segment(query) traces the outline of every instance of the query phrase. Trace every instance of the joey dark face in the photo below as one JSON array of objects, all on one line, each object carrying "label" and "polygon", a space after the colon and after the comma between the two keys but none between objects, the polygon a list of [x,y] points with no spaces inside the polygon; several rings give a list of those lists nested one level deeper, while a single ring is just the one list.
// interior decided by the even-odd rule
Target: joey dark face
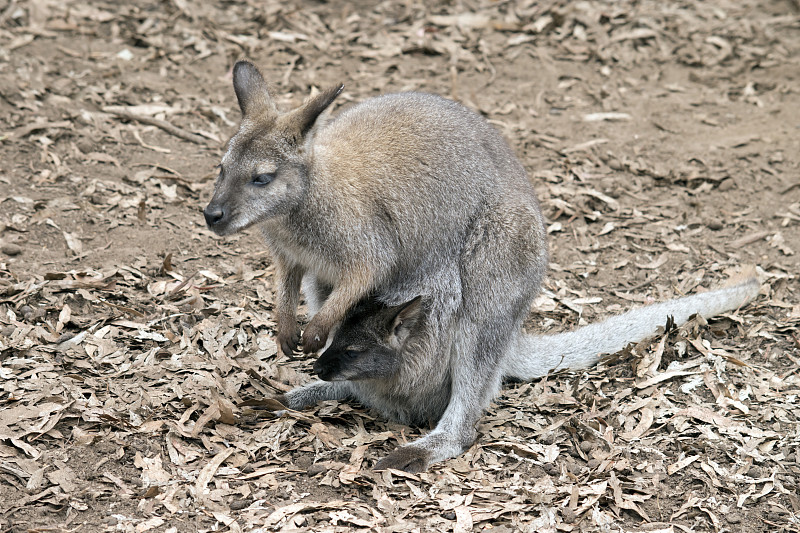
[{"label": "joey dark face", "polygon": [[399,306],[387,307],[371,299],[358,305],[347,316],[337,331],[330,345],[314,364],[314,372],[324,381],[390,380],[396,376],[402,364],[403,345],[421,316],[421,297]]},{"label": "joey dark face", "polygon": [[256,67],[247,61],[238,61],[233,69],[233,84],[242,114],[242,120],[238,131],[229,141],[220,165],[220,173],[216,183],[213,198],[203,212],[209,229],[220,235],[232,234],[252,225],[289,212],[301,202],[308,189],[310,181],[305,143],[318,118],[342,90],[342,85],[323,91],[300,107],[286,114],[279,113],[269,93],[266,82]]}]

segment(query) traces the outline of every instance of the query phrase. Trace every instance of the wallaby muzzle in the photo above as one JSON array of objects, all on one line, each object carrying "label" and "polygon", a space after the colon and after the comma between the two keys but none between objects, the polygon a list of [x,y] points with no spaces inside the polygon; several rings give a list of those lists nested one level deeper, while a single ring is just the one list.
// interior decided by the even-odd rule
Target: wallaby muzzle
[{"label": "wallaby muzzle", "polygon": [[218,205],[216,205],[212,202],[205,208],[203,212],[205,220],[209,228],[219,234],[221,229],[221,223],[225,218],[225,213],[222,207]]}]

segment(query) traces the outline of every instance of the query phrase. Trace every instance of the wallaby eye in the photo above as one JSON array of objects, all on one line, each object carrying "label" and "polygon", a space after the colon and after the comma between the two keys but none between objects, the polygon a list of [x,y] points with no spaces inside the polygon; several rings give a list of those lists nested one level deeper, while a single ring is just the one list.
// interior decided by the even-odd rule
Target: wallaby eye
[{"label": "wallaby eye", "polygon": [[276,177],[275,173],[260,173],[254,175],[251,182],[253,185],[260,186],[265,186],[272,182]]}]

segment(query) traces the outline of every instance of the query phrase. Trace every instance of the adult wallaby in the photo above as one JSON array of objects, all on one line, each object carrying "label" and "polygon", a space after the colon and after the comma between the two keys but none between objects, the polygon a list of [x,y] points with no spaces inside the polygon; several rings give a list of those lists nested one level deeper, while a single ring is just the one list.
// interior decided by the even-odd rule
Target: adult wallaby
[{"label": "adult wallaby", "polygon": [[305,351],[322,349],[330,332],[363,297],[372,293],[382,304],[397,305],[422,294],[426,302],[426,329],[413,339],[421,352],[431,354],[418,370],[422,374],[444,364],[453,391],[435,429],[384,465],[417,470],[462,452],[475,440],[475,425],[500,386],[504,356],[541,285],[547,263],[546,232],[532,184],[508,144],[486,120],[458,103],[431,94],[405,93],[375,97],[349,108],[330,121],[317,119],[341,91],[342,85],[323,91],[286,115],[278,112],[260,72],[250,63],[240,60],[233,69],[233,85],[243,116],[239,130],[229,141],[212,199],[204,212],[208,226],[219,235],[230,234],[258,223],[276,265],[278,342],[286,353],[297,339],[296,309],[302,277],[308,277],[312,301],[325,300],[303,333]]},{"label": "adult wallaby", "polygon": [[[314,364],[314,371],[322,379],[275,397],[288,408],[299,409],[323,400],[355,399],[396,421],[424,426],[434,424],[440,419],[453,398],[458,396],[452,381],[459,360],[443,358],[427,351],[416,340],[428,337],[429,309],[420,297],[402,305],[386,306],[369,298],[350,311],[334,335],[331,344]],[[638,342],[654,334],[672,316],[677,326],[683,324],[695,313],[707,318],[739,307],[758,295],[759,282],[753,274],[728,287],[647,306],[566,333],[538,336],[516,331],[500,361],[501,374],[505,379],[530,380],[556,370],[585,368],[597,362],[601,354],[617,352],[630,343]],[[400,448],[376,465],[377,469],[389,467],[415,471],[424,469],[431,460],[431,452],[417,444]]]}]

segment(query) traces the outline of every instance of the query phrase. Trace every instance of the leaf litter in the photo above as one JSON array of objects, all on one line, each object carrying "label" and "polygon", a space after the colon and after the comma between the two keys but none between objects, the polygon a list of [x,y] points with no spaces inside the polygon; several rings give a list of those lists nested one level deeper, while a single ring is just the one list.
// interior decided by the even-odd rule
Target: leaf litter
[{"label": "leaf litter", "polygon": [[[796,135],[797,91],[786,72],[797,66],[800,20],[794,3],[566,2],[366,3],[137,2],[131,3],[11,1],[0,12],[0,374],[0,525],[7,530],[168,531],[425,531],[798,531],[800,344],[796,257],[800,199]],[[464,454],[420,474],[372,471],[373,462],[422,431],[390,423],[357,405],[327,401],[304,412],[276,412],[266,397],[310,380],[310,360],[280,358],[274,340],[272,266],[253,234],[220,240],[204,229],[199,211],[209,195],[222,142],[234,129],[238,114],[230,86],[230,65],[244,55],[266,68],[280,106],[297,105],[311,89],[344,80],[343,105],[391,90],[429,90],[461,100],[485,115],[508,137],[536,182],[549,225],[553,267],[526,327],[535,332],[560,331],[641,305],[714,286],[742,263],[758,263],[765,287],[755,304],[709,322],[698,318],[609,357],[588,372],[555,374],[533,383],[508,384],[479,425],[480,439]]]}]

